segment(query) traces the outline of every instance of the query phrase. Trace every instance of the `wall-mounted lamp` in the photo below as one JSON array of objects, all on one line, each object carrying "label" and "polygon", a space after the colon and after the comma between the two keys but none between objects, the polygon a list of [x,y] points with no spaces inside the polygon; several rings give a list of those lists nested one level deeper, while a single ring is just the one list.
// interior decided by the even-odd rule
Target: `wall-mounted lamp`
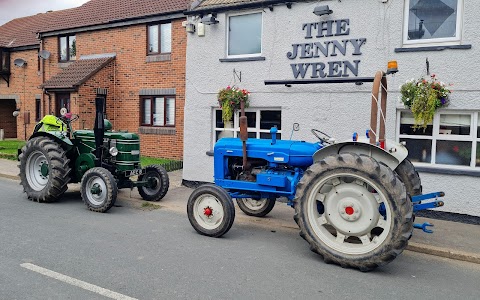
[{"label": "wall-mounted lamp", "polygon": [[203,17],[201,20],[201,24],[202,23],[205,25],[211,25],[218,24],[219,22],[216,18],[216,14],[211,14],[213,15]]},{"label": "wall-mounted lamp", "polygon": [[18,108],[13,111],[13,116],[16,117],[20,114],[20,108]]},{"label": "wall-mounted lamp", "polygon": [[14,60],[14,65],[18,67],[23,67],[27,65],[27,63],[24,59],[18,58]]},{"label": "wall-mounted lamp", "polygon": [[322,6],[316,6],[314,9],[313,13],[318,16],[327,15],[329,15],[334,12],[328,8],[330,7],[328,5],[324,5]]},{"label": "wall-mounted lamp", "polygon": [[186,28],[186,32],[191,33],[195,33],[195,24],[191,23],[187,23],[185,27]]}]

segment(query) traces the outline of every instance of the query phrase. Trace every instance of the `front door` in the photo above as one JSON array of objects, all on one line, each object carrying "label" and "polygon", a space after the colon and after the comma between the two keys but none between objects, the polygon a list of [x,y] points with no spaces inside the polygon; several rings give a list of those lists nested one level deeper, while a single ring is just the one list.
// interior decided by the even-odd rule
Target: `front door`
[{"label": "front door", "polygon": [[56,116],[60,116],[60,111],[62,108],[66,108],[69,113],[70,111],[70,93],[57,93],[55,99],[56,97]]}]

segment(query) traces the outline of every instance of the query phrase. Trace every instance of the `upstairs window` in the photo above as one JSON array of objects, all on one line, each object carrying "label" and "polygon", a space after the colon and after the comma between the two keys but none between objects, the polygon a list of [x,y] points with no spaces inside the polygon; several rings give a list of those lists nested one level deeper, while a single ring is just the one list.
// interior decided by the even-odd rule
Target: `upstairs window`
[{"label": "upstairs window", "polygon": [[463,0],[405,0],[404,41],[405,44],[422,44],[429,43],[456,42],[460,41],[460,37],[462,17]]},{"label": "upstairs window", "polygon": [[75,34],[70,36],[63,36],[59,38],[59,59],[61,62],[70,61],[76,60],[76,38]]},{"label": "upstairs window", "polygon": [[10,73],[10,53],[6,50],[8,49],[0,48],[0,73]]},{"label": "upstairs window", "polygon": [[141,101],[142,121],[141,119],[142,126],[158,126],[171,127],[175,126],[175,96],[149,96],[147,97],[142,97]]},{"label": "upstairs window", "polygon": [[156,54],[171,53],[172,37],[172,28],[171,23],[166,23],[162,24],[148,25],[148,54]]},{"label": "upstairs window", "polygon": [[237,15],[228,16],[228,36],[227,57],[236,57],[243,56],[241,57],[257,56],[261,55],[262,47],[262,13],[253,13],[255,14]]}]

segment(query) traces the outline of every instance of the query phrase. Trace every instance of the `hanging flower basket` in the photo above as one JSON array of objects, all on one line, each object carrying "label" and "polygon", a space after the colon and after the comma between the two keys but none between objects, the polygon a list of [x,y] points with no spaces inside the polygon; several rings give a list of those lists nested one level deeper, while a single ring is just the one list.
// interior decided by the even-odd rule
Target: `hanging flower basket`
[{"label": "hanging flower basket", "polygon": [[434,74],[427,78],[421,78],[417,80],[413,79],[409,80],[400,87],[401,99],[405,106],[410,109],[414,117],[414,129],[422,128],[425,130],[428,124],[432,122],[436,111],[439,108],[447,107],[449,103],[449,96],[451,91],[445,83],[438,81],[435,74]]},{"label": "hanging flower basket", "polygon": [[224,123],[226,123],[232,120],[233,114],[235,110],[240,109],[241,102],[243,101],[245,105],[245,108],[249,106],[249,97],[250,93],[246,90],[228,86],[226,88],[222,89],[218,92],[218,96],[217,96],[220,107],[222,110],[222,119]]}]

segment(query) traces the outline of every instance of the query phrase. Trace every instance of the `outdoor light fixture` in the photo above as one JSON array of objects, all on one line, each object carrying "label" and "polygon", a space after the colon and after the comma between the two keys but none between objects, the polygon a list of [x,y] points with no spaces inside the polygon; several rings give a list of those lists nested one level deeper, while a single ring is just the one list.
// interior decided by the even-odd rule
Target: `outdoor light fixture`
[{"label": "outdoor light fixture", "polygon": [[206,16],[201,19],[201,23],[203,23],[205,25],[212,25],[220,23],[218,22],[220,21],[216,20],[216,16],[217,15],[213,14],[210,16]]},{"label": "outdoor light fixture", "polygon": [[314,14],[320,16],[325,15],[329,15],[334,12],[331,10],[330,10],[328,5],[325,5],[321,6],[317,6],[315,7],[313,12]]}]

